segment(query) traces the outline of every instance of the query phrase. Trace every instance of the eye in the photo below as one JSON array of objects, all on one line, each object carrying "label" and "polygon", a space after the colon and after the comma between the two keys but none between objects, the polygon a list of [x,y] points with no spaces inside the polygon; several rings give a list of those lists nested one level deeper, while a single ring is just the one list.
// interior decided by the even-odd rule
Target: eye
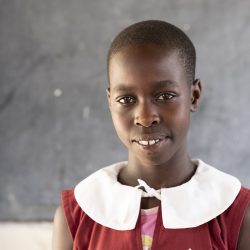
[{"label": "eye", "polygon": [[130,104],[134,103],[135,101],[135,99],[133,97],[129,96],[125,96],[120,98],[116,101],[119,103],[123,105]]},{"label": "eye", "polygon": [[160,94],[156,97],[157,101],[167,101],[172,99],[177,96],[176,95],[175,93],[165,92],[167,93],[162,93]]}]

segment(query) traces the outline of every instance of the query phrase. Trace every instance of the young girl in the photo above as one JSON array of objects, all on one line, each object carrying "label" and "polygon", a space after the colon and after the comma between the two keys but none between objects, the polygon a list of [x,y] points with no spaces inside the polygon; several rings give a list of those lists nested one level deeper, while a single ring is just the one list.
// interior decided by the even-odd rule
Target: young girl
[{"label": "young girl", "polygon": [[137,23],[123,30],[112,42],[108,56],[108,74],[109,86],[107,90],[107,96],[114,125],[120,139],[128,149],[128,161],[117,163],[99,170],[78,184],[75,189],[62,192],[62,206],[58,208],[55,215],[53,249],[60,250],[76,249],[81,250],[132,250],[138,249],[166,250],[206,250],[210,249],[227,250],[237,249],[242,250],[250,249],[250,190],[244,188],[236,178],[220,171],[199,160],[190,159],[187,148],[187,136],[190,120],[190,113],[197,110],[201,94],[201,81],[195,78],[195,50],[191,41],[180,29],[166,22],[153,20]]}]

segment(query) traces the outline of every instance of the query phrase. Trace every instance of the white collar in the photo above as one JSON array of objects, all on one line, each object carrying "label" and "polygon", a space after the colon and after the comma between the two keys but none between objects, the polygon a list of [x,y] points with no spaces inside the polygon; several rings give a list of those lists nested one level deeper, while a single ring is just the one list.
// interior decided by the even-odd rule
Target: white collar
[{"label": "white collar", "polygon": [[[197,169],[193,177],[187,182],[179,186],[168,188],[161,188],[161,195],[162,217],[164,227],[173,229],[180,228],[189,228],[198,226],[207,222],[221,214],[233,203],[241,188],[241,184],[237,178],[222,172],[206,164],[200,160],[193,161],[198,165]],[[120,162],[99,170],[82,181],[75,187],[74,194],[77,202],[82,209],[88,216],[101,225],[118,230],[129,230],[134,229],[139,215],[141,199],[143,191],[135,187],[123,185],[117,181],[117,177],[121,169],[127,165],[127,162]]]}]

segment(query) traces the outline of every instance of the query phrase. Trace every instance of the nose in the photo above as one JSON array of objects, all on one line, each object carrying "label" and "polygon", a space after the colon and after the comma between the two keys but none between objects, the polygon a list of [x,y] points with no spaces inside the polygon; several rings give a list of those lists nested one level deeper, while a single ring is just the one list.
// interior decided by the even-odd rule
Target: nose
[{"label": "nose", "polygon": [[139,126],[148,127],[159,124],[160,120],[160,117],[156,107],[154,107],[154,104],[150,103],[145,103],[141,104],[138,104],[138,105],[135,111],[135,116],[134,121],[135,125]]}]

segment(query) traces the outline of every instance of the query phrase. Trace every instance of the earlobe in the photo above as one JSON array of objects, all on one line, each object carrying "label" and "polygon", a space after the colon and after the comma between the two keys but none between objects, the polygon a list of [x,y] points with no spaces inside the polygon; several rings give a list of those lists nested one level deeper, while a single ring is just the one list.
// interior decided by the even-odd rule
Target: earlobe
[{"label": "earlobe", "polygon": [[110,88],[108,88],[110,87],[106,88],[106,93],[108,98],[110,98]]},{"label": "earlobe", "polygon": [[106,88],[106,89],[107,98],[108,102],[110,108],[110,88],[108,88],[110,87]]},{"label": "earlobe", "polygon": [[190,110],[191,112],[195,112],[197,109],[199,105],[199,101],[201,97],[201,92],[202,88],[201,87],[201,81],[198,79],[196,79],[193,83],[191,87],[191,105]]}]

